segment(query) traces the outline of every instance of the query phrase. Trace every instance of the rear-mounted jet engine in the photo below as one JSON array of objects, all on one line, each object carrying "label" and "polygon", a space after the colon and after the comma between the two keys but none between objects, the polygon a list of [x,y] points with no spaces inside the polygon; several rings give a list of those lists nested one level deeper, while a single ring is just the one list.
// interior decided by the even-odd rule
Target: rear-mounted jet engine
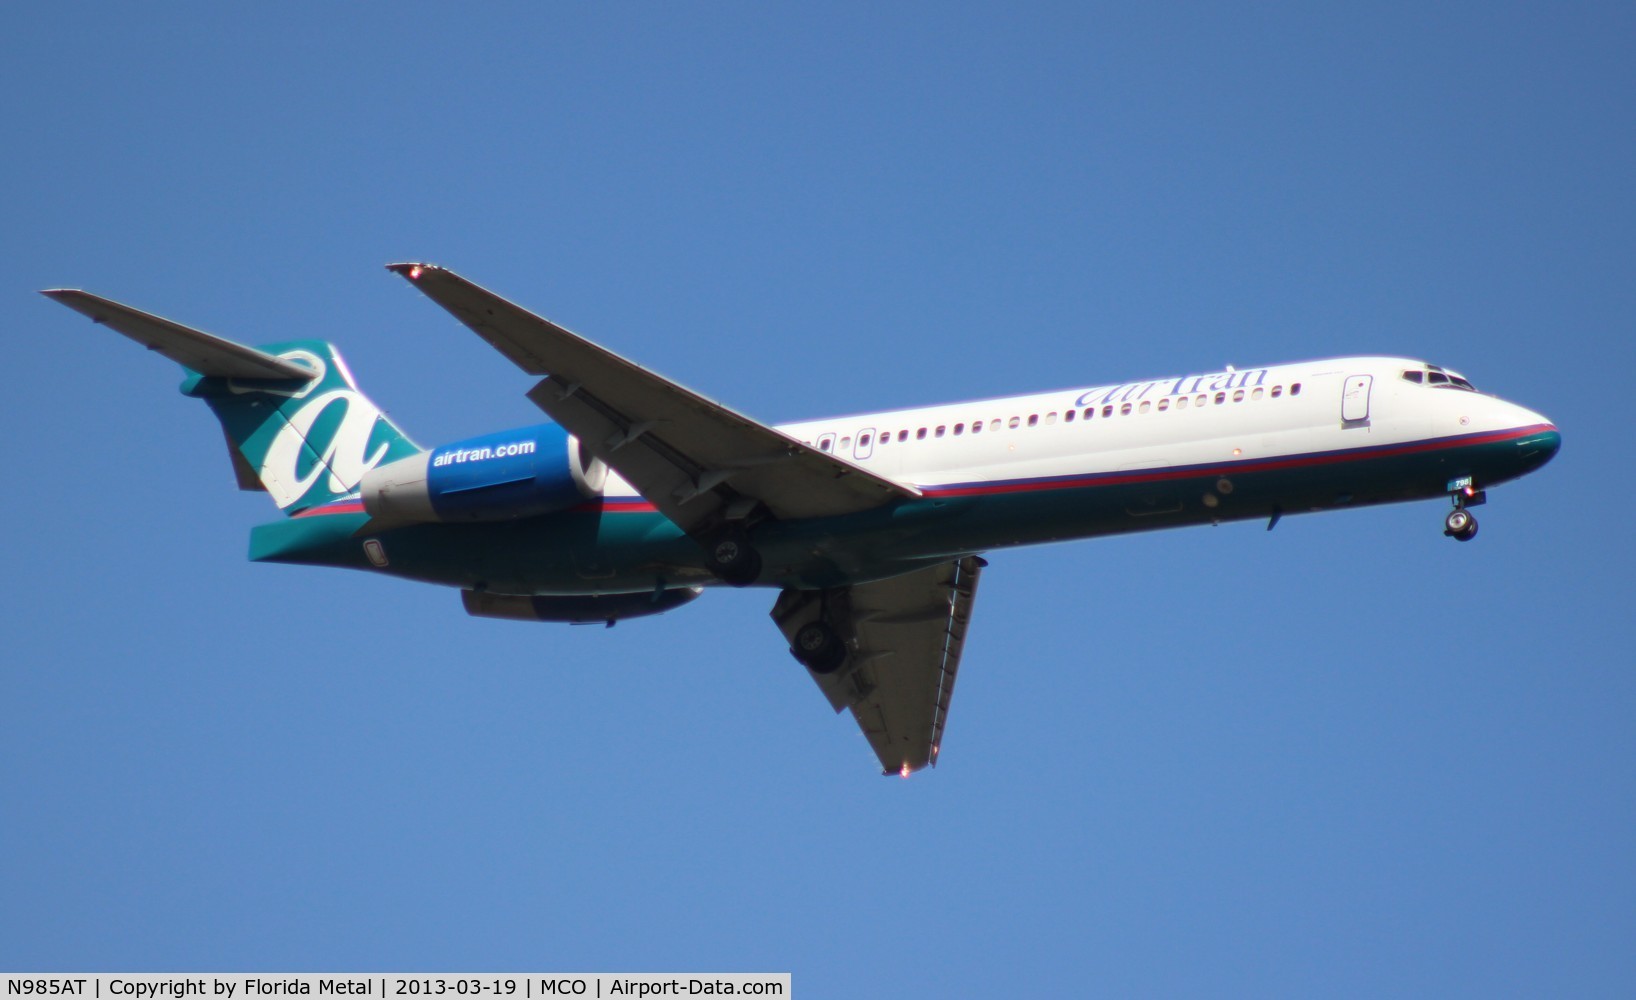
[{"label": "rear-mounted jet engine", "polygon": [[547,423],[465,440],[372,469],[361,481],[361,497],[366,511],[378,521],[393,524],[507,521],[565,510],[601,496],[607,470],[601,462],[588,456],[577,440],[556,424]]}]

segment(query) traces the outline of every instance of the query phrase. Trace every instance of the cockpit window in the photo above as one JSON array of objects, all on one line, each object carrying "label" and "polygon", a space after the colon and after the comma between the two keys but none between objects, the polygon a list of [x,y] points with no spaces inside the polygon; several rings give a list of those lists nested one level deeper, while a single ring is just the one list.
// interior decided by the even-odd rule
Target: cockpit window
[{"label": "cockpit window", "polygon": [[1428,365],[1423,369],[1405,369],[1401,375],[1402,379],[1413,384],[1424,384],[1439,388],[1450,388],[1478,392],[1473,384],[1458,374],[1435,365]]}]

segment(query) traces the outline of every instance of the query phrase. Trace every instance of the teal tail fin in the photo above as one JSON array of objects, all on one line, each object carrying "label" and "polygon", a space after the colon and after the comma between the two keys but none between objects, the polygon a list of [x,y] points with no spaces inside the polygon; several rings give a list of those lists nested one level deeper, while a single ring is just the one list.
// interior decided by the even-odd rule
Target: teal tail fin
[{"label": "teal tail fin", "polygon": [[352,495],[369,469],[421,451],[358,389],[343,359],[330,343],[302,339],[253,349],[78,290],[47,290],[44,294],[178,362],[188,371],[180,391],[205,401],[219,419],[229,442],[233,465],[241,488],[266,490],[284,513],[292,514]]}]

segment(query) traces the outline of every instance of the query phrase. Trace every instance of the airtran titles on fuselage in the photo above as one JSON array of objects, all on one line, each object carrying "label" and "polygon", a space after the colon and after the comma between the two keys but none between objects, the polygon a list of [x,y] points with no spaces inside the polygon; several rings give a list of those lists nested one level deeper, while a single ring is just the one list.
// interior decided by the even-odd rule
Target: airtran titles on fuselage
[{"label": "airtran titles on fuselage", "polygon": [[522,440],[503,444],[473,448],[458,447],[438,453],[432,461],[432,467],[440,467],[514,456],[534,454],[538,443],[533,440]]},{"label": "airtran titles on fuselage", "polygon": [[1091,406],[1156,398],[1180,396],[1260,386],[1264,385],[1271,370],[1262,368],[1200,375],[1189,375],[1178,378],[1141,382],[1124,383],[1110,387],[1100,387],[1087,390],[1075,400],[1075,407]]}]

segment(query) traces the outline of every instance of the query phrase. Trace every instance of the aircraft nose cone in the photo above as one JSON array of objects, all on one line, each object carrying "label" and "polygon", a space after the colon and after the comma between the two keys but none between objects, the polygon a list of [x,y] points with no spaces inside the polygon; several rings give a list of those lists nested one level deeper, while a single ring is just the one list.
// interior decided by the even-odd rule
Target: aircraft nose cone
[{"label": "aircraft nose cone", "polygon": [[1550,430],[1541,432],[1538,439],[1539,459],[1539,464],[1543,464],[1555,456],[1561,445],[1561,433],[1553,426]]},{"label": "aircraft nose cone", "polygon": [[1556,455],[1561,446],[1561,434],[1557,427],[1541,415],[1530,412],[1529,416],[1535,419],[1530,421],[1534,426],[1532,432],[1516,440],[1517,456],[1525,463],[1527,471],[1531,471],[1544,465]]}]

